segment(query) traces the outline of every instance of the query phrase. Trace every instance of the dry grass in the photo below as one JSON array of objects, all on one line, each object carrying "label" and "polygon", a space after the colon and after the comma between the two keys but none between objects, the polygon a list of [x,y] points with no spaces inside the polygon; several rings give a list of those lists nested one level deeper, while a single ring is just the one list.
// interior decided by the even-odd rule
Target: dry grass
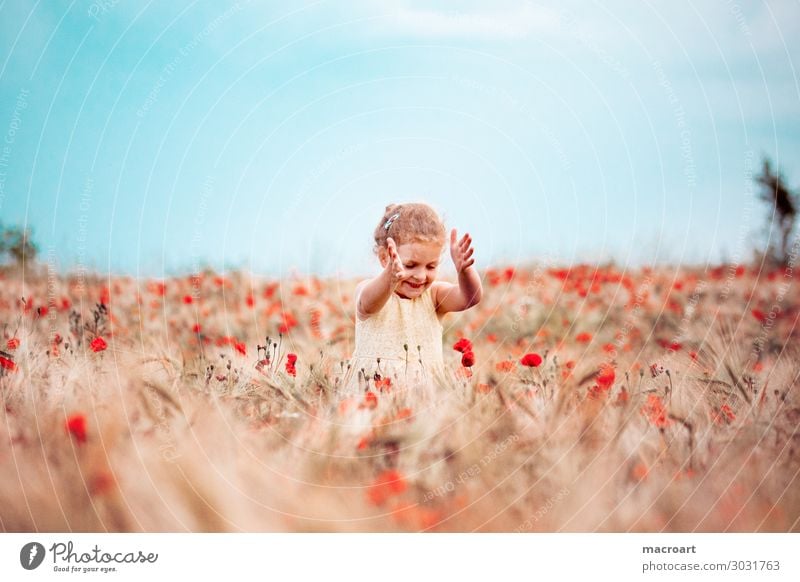
[{"label": "dry grass", "polygon": [[[0,440],[0,529],[8,531],[800,531],[798,352],[798,295],[788,274],[729,270],[662,269],[632,273],[584,266],[566,270],[487,270],[484,301],[476,309],[446,317],[445,355],[454,378],[429,400],[404,391],[396,380],[389,389],[371,389],[376,399],[339,397],[336,388],[353,345],[352,281],[258,281],[239,272],[226,278],[210,274],[158,283],[119,279],[2,275],[0,302],[5,367],[0,383],[4,404]],[[478,363],[468,372],[450,346],[462,335],[471,338]],[[545,356],[539,368],[524,368],[518,361],[528,351]],[[280,324],[288,326],[266,366],[260,344],[278,342]],[[287,373],[285,355],[298,354],[296,378]],[[108,348],[94,353],[89,344],[100,335]],[[780,312],[773,319],[769,310],[779,295]]]}]

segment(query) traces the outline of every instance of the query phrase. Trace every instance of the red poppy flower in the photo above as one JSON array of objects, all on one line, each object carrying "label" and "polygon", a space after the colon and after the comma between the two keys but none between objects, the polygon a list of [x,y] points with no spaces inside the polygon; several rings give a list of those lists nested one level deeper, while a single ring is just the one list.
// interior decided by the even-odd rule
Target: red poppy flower
[{"label": "red poppy flower", "polygon": [[388,377],[382,378],[375,379],[375,387],[382,391],[390,389],[391,385],[391,379]]},{"label": "red poppy flower", "polygon": [[529,353],[524,355],[520,362],[523,366],[530,367],[538,367],[542,362],[542,358],[539,354],[535,353]]},{"label": "red poppy flower", "polygon": [[242,342],[236,342],[234,345],[235,350],[242,355],[246,355],[246,344]]},{"label": "red poppy flower", "polygon": [[378,404],[378,400],[376,395],[373,391],[368,391],[365,395],[364,402],[360,407],[366,407],[372,409],[376,408]]},{"label": "red poppy flower", "polygon": [[79,443],[83,443],[87,441],[86,428],[86,418],[84,414],[80,413],[76,413],[67,418],[65,425],[65,431],[75,437]]},{"label": "red poppy flower", "polygon": [[16,369],[16,365],[14,361],[8,358],[0,356],[0,368],[11,371],[13,371]]},{"label": "red poppy flower", "polygon": [[20,340],[15,337],[10,339],[7,342],[7,348],[10,350],[15,350],[20,344]]},{"label": "red poppy flower", "polygon": [[370,445],[372,438],[372,437],[368,435],[369,436],[364,436],[359,439],[359,441],[356,446],[357,450],[366,450]]},{"label": "red poppy flower", "polygon": [[600,388],[607,390],[611,388],[615,380],[615,371],[613,367],[609,364],[602,364],[599,372],[595,379]]},{"label": "red poppy flower", "polygon": [[402,474],[397,469],[388,469],[379,474],[371,486],[367,489],[367,496],[370,502],[376,505],[381,505],[392,496],[402,494],[407,488],[407,484]]},{"label": "red poppy flower", "polygon": [[720,424],[733,422],[736,418],[735,414],[731,408],[728,404],[723,404],[717,413],[712,413],[712,419],[715,423]]},{"label": "red poppy flower", "polygon": [[501,372],[509,372],[513,370],[515,363],[513,360],[505,360],[496,363],[495,367],[496,371]]},{"label": "red poppy flower", "polygon": [[642,407],[641,412],[647,416],[652,424],[658,428],[665,428],[669,426],[673,423],[673,420],[669,418],[666,408],[660,397],[655,394],[649,394],[646,404]]},{"label": "red poppy flower", "polygon": [[592,336],[590,333],[586,332],[581,332],[575,338],[577,342],[584,343],[588,343],[592,340]]},{"label": "red poppy flower", "polygon": [[296,369],[295,364],[297,360],[297,355],[293,353],[289,353],[287,356],[287,361],[285,365],[287,373],[288,373],[292,376],[296,376]]},{"label": "red poppy flower", "polygon": [[682,344],[678,342],[671,342],[665,339],[658,339],[657,342],[662,348],[672,351],[678,351],[682,348]]},{"label": "red poppy flower", "polygon": [[103,338],[98,336],[90,343],[90,349],[95,352],[103,351],[107,348],[107,344]]},{"label": "red poppy flower", "polygon": [[310,319],[310,325],[313,336],[317,339],[323,339],[321,328],[321,324],[322,312],[318,309],[312,309]]},{"label": "red poppy flower", "polygon": [[115,484],[115,480],[113,474],[107,471],[100,471],[89,479],[89,492],[93,495],[102,495],[110,492],[113,488]]},{"label": "red poppy flower", "polygon": [[642,481],[647,478],[649,471],[648,467],[643,463],[637,463],[633,468],[631,472],[631,476],[637,481]]},{"label": "red poppy flower", "polygon": [[463,354],[462,359],[462,365],[465,367],[472,367],[475,362],[475,356],[472,351],[468,351]]},{"label": "red poppy flower", "polygon": [[720,410],[721,413],[724,414],[728,421],[731,422],[735,420],[736,418],[735,414],[732,410],[728,404],[723,404]]},{"label": "red poppy flower", "polygon": [[284,312],[281,316],[282,323],[279,326],[279,333],[287,333],[294,327],[298,325],[297,319],[289,312]]},{"label": "red poppy flower", "polygon": [[166,284],[161,282],[152,282],[148,284],[148,290],[153,293],[159,296],[165,296],[166,292]]},{"label": "red poppy flower", "polygon": [[454,350],[462,353],[471,352],[473,348],[470,340],[466,338],[460,338],[453,346]]},{"label": "red poppy flower", "polygon": [[293,294],[297,296],[308,296],[309,294],[307,287],[301,284],[297,284],[293,289]]}]

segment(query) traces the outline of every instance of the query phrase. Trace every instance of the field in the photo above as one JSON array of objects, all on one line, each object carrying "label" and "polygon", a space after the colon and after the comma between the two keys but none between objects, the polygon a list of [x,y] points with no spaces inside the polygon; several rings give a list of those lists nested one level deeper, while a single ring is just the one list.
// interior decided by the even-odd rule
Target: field
[{"label": "field", "polygon": [[[445,317],[444,349],[453,382],[436,387],[437,401],[415,398],[395,380],[373,380],[363,396],[344,398],[336,392],[354,342],[353,281],[296,277],[275,282],[242,273],[204,274],[160,281],[73,274],[4,271],[0,285],[0,321],[3,325],[0,388],[4,404],[0,437],[0,529],[6,532],[101,531],[496,531],[500,532],[555,531],[800,531],[800,419],[797,274],[790,268],[766,271],[751,265],[624,270],[612,265],[559,267],[535,265],[483,270],[484,299],[475,309]],[[472,363],[452,347],[464,337],[475,355]]]}]

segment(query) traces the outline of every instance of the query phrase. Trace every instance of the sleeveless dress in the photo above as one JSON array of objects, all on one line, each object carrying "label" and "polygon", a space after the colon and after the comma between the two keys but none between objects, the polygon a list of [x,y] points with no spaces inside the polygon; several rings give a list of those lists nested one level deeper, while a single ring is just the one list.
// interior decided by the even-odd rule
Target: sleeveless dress
[{"label": "sleeveless dress", "polygon": [[[429,394],[436,392],[438,383],[448,383],[449,374],[445,369],[442,352],[442,339],[443,327],[440,318],[437,314],[429,286],[420,296],[412,299],[403,298],[393,293],[379,312],[362,321],[356,310],[355,337],[355,349],[342,382],[341,394],[363,394],[366,389],[374,390],[389,378],[391,391],[407,389],[424,391]],[[380,377],[377,387],[375,379],[376,372]]]}]

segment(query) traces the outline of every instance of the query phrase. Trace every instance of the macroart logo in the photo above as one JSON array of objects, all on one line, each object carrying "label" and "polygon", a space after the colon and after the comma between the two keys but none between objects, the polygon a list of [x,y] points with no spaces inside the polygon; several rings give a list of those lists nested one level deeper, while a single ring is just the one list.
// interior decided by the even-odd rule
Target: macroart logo
[{"label": "macroart logo", "polygon": [[31,542],[24,545],[20,553],[20,562],[23,568],[27,570],[33,570],[40,566],[45,557],[45,549],[43,545],[37,542]]}]

